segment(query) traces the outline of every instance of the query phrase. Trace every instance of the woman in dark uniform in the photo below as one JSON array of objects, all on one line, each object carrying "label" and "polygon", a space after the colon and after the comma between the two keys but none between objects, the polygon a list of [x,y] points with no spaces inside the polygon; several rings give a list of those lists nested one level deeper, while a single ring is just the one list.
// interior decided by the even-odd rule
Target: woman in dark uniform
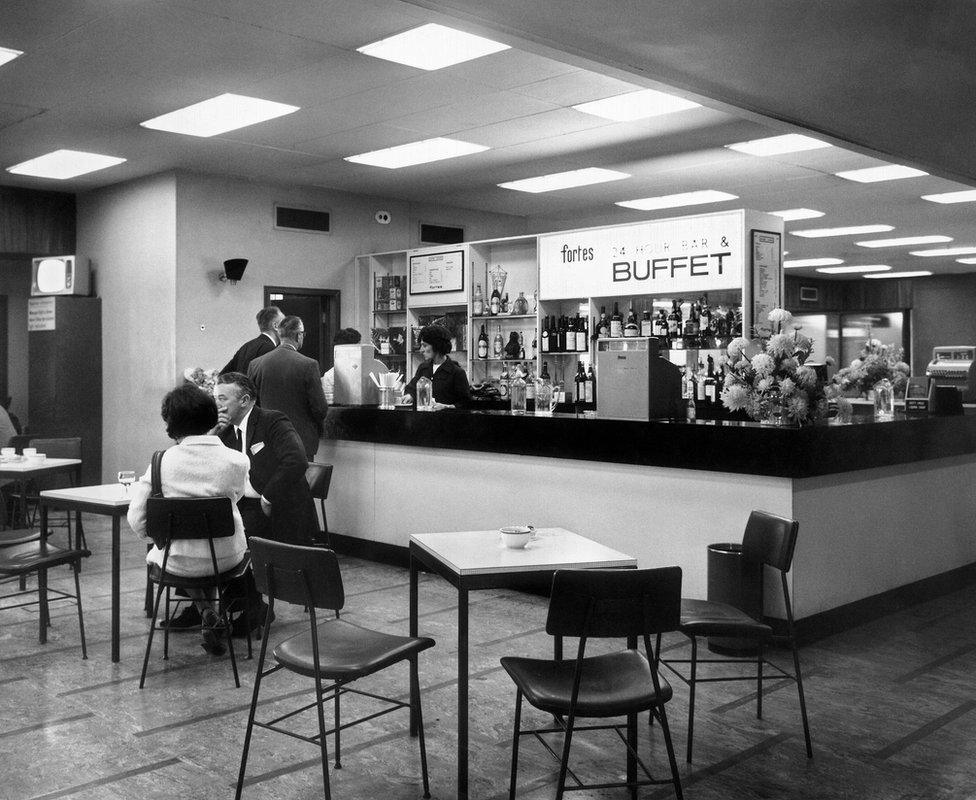
[{"label": "woman in dark uniform", "polygon": [[433,410],[464,407],[471,399],[469,384],[464,369],[455,361],[447,357],[452,350],[450,332],[443,326],[435,324],[423,328],[419,334],[420,350],[425,360],[418,368],[414,376],[404,389],[404,395],[410,395],[416,404],[417,382],[421,377],[426,377],[432,381]]}]

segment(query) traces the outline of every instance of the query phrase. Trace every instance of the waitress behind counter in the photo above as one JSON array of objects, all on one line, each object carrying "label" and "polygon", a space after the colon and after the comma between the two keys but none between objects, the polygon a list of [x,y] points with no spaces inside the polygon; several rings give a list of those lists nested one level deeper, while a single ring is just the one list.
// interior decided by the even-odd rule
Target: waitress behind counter
[{"label": "waitress behind counter", "polygon": [[465,407],[471,400],[470,389],[465,371],[458,363],[448,357],[452,348],[450,332],[442,325],[435,324],[422,328],[419,335],[420,351],[425,360],[418,368],[414,376],[404,389],[404,396],[409,395],[416,406],[417,383],[420,378],[426,377],[432,381],[433,410],[439,410]]}]

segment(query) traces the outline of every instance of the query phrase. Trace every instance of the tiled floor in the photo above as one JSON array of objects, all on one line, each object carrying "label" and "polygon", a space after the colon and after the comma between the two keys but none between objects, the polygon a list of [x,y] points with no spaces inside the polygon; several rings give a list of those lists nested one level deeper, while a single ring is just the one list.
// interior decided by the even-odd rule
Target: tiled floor
[{"label": "tiled floor", "polygon": [[[227,658],[213,659],[200,649],[197,634],[174,635],[168,663],[155,649],[146,690],[137,688],[148,624],[141,612],[144,575],[141,543],[131,539],[123,563],[122,662],[113,666],[109,656],[109,528],[102,518],[85,517],[92,556],[81,576],[90,659],[82,662],[73,605],[55,606],[49,644],[37,645],[35,612],[19,609],[0,614],[0,796],[2,800],[232,798],[255,662],[241,661],[242,688],[234,689]],[[705,687],[700,694],[694,766],[681,765],[686,797],[696,800],[751,800],[755,798],[976,798],[976,628],[971,620],[976,587],[911,608],[803,649],[815,757],[805,758],[793,684],[768,684],[764,720],[756,720],[748,683]],[[506,797],[514,691],[497,660],[507,653],[550,653],[544,631],[545,599],[508,591],[490,591],[471,595],[472,798],[483,800]],[[421,632],[436,638],[438,647],[421,655],[421,677],[433,797],[455,797],[456,644],[453,590],[434,576],[421,576]],[[416,741],[407,737],[404,711],[343,733],[343,768],[332,774],[336,798],[419,798],[421,793]],[[317,749],[287,737],[256,731],[245,798],[315,798],[323,796]],[[407,571],[343,557],[348,619],[392,632],[407,632]],[[574,760],[583,776],[618,776],[623,768],[620,743],[605,735],[574,741]],[[554,796],[555,764],[532,740],[522,745],[519,798],[538,800]],[[686,728],[687,692],[678,682],[669,714],[680,760]],[[264,688],[269,710],[304,685],[294,678],[274,676]],[[406,669],[398,667],[372,680],[376,688],[406,694]],[[305,621],[301,609],[288,607],[274,639],[299,630]],[[643,738],[653,738],[653,763],[663,772],[665,765],[657,731],[641,725]],[[577,797],[627,797],[626,791],[573,793]],[[673,797],[666,787],[641,791],[641,797]],[[680,645],[679,637],[669,637],[665,645]],[[66,569],[55,580],[69,581]]]}]

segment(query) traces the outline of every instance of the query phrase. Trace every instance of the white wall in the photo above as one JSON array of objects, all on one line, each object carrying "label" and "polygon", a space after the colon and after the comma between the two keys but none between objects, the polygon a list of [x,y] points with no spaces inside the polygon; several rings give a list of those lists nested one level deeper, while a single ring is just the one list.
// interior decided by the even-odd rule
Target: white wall
[{"label": "white wall", "polygon": [[161,175],[107,188],[78,196],[77,251],[91,258],[97,293],[102,299],[103,421],[102,480],[114,480],[115,471],[127,468],[142,473],[148,465],[152,451],[168,444],[159,414],[160,400],[175,385],[176,251],[176,183],[174,175]]}]

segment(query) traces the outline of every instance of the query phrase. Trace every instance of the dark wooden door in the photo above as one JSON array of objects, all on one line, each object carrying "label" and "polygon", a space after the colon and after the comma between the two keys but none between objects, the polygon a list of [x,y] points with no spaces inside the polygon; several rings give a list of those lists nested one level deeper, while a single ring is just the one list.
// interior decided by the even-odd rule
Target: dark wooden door
[{"label": "dark wooden door", "polygon": [[334,337],[340,326],[339,314],[340,302],[340,292],[336,290],[328,290],[273,286],[265,288],[265,305],[276,305],[287,316],[293,315],[302,318],[305,330],[305,337],[301,352],[319,362],[321,373],[333,367],[333,343]]}]

